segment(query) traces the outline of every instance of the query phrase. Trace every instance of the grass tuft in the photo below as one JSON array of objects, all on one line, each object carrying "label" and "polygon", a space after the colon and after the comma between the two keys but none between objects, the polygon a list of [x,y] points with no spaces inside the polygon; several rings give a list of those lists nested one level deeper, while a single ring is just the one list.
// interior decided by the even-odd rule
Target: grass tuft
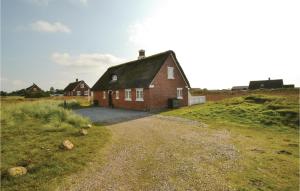
[{"label": "grass tuft", "polygon": [[[89,130],[89,134],[83,137],[78,135],[79,128],[85,126],[90,123],[89,119],[80,116],[76,114],[71,110],[67,110],[58,106],[62,101],[48,100],[41,100],[39,101],[20,101],[16,103],[2,103],[1,112],[1,190],[55,190],[57,185],[62,181],[65,176],[80,170],[93,158],[104,144],[109,140],[110,134],[106,128],[99,126],[94,126]],[[12,167],[21,165],[28,169],[28,174],[14,178],[7,176],[7,170]],[[61,150],[59,147],[63,140],[68,139],[76,146],[72,150],[68,151]]]}]

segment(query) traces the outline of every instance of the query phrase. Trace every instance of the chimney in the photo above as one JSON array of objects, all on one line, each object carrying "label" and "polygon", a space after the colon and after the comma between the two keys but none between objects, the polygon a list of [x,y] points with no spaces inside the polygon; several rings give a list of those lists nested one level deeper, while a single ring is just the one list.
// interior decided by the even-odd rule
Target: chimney
[{"label": "chimney", "polygon": [[141,49],[140,51],[139,49],[139,54],[138,59],[146,58],[145,57],[145,50]]},{"label": "chimney", "polygon": [[76,78],[76,82],[78,82],[78,78]]}]

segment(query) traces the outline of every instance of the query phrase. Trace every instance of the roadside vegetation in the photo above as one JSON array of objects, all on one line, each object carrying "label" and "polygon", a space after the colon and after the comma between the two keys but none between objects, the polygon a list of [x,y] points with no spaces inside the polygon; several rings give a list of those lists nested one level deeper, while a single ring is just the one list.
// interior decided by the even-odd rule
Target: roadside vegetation
[{"label": "roadside vegetation", "polygon": [[[19,97],[11,97],[9,98],[1,98],[1,190],[55,190],[65,177],[80,170],[95,158],[101,159],[101,154],[98,152],[110,138],[110,133],[104,126],[94,126],[88,129],[88,135],[82,137],[79,133],[79,129],[86,127],[90,123],[89,119],[80,116],[76,114],[71,110],[60,107],[63,101],[57,98],[47,99],[26,99]],[[15,166],[21,166],[26,167],[28,171],[26,175],[15,177],[8,176],[7,170]],[[64,150],[60,148],[62,142],[68,138],[74,145],[73,150]],[[76,101],[72,101],[72,106],[81,103],[85,104],[87,101],[80,100]]]},{"label": "roadside vegetation", "polygon": [[299,190],[299,95],[295,94],[280,96],[272,96],[264,94],[253,94],[227,99],[217,102],[209,102],[205,104],[182,108],[181,109],[164,112],[163,115],[178,116],[207,123],[209,128],[214,129],[224,129],[228,131],[231,136],[230,140],[238,150],[239,158],[237,162],[238,170],[235,170],[227,175],[228,182],[231,188],[238,190]]}]

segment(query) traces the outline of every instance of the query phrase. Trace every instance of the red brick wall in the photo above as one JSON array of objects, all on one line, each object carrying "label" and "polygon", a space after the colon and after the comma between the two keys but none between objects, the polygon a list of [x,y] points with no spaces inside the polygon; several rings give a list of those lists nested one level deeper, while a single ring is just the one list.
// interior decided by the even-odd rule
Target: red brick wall
[{"label": "red brick wall", "polygon": [[[176,98],[177,96],[177,88],[182,88],[183,90],[183,99],[179,101],[181,106],[187,106],[188,104],[188,88],[186,88],[186,84],[183,78],[180,73],[179,69],[177,68],[172,56],[169,56],[164,64],[161,68],[160,70],[155,77],[152,83],[154,86],[154,88],[150,88],[149,91],[151,99],[150,100],[150,107],[151,109],[155,109],[166,108],[168,105],[168,99],[171,98]],[[174,67],[174,79],[168,79],[168,67]]]},{"label": "red brick wall", "polygon": [[[173,58],[169,56],[151,83],[155,86],[152,88],[144,88],[143,92],[144,94],[144,101],[136,101],[136,88],[131,88],[132,101],[125,101],[125,89],[119,90],[119,99],[116,99],[115,95],[115,91],[113,91],[112,101],[115,108],[121,108],[139,110],[152,110],[166,108],[168,107],[168,98],[177,98],[177,88],[182,88],[183,92],[183,98],[180,102],[180,106],[188,106],[188,89],[186,83],[181,75],[179,70],[175,64]],[[99,106],[109,107],[109,102],[108,91],[106,91],[106,99],[103,99],[103,91],[95,91],[93,100],[98,100]],[[174,79],[168,79],[168,67],[174,67]]]},{"label": "red brick wall", "polygon": [[[149,110],[149,89],[143,89],[144,99],[144,101],[136,101],[136,90],[135,88],[131,88],[131,101],[129,101],[125,100],[125,90],[123,89],[119,90],[119,99],[116,99],[116,93],[115,89],[112,94],[112,102],[115,108],[121,108],[137,110]],[[94,92],[94,100],[98,100],[100,106],[108,107],[109,105],[109,98],[108,91],[106,91],[106,97],[107,98],[103,99],[103,91],[98,91]]]}]

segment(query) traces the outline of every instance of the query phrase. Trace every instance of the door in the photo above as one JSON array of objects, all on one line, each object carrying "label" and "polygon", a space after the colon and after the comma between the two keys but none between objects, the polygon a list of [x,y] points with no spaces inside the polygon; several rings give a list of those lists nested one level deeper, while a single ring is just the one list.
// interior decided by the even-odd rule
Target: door
[{"label": "door", "polygon": [[110,107],[113,107],[112,96],[112,91],[109,91],[108,94],[108,99],[109,97],[108,102],[110,103],[108,103]]}]

